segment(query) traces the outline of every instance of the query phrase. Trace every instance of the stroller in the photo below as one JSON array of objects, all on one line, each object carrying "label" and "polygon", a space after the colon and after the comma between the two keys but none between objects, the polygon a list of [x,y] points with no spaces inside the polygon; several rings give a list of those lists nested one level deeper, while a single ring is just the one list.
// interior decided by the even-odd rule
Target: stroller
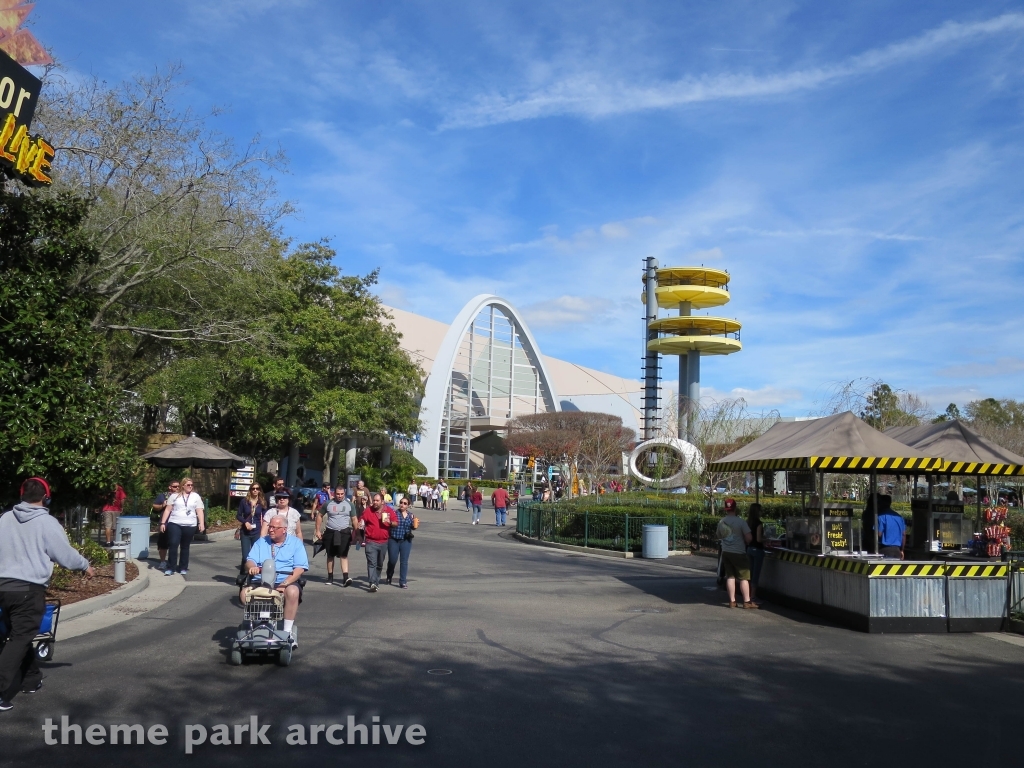
[{"label": "stroller", "polygon": [[[56,631],[59,619],[61,604],[60,599],[48,599],[39,630],[33,641],[37,658],[41,661],[51,661],[53,657],[53,647],[56,641]],[[0,649],[4,646],[10,631],[6,618],[0,610]]]},{"label": "stroller", "polygon": [[272,559],[263,563],[260,574],[252,577],[249,586],[244,588],[243,606],[243,622],[231,644],[229,659],[231,665],[240,666],[246,656],[275,656],[279,666],[287,666],[291,663],[293,652],[297,647],[297,630],[293,627],[291,634],[281,628],[284,610],[284,595],[275,588],[275,569]]}]

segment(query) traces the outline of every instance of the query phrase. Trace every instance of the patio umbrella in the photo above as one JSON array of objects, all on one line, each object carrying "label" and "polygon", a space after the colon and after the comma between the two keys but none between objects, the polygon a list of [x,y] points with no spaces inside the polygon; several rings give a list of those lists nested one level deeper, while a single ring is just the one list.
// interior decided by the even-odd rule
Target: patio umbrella
[{"label": "patio umbrella", "polygon": [[196,437],[193,435],[168,446],[143,454],[142,458],[157,467],[168,468],[178,467],[219,469],[228,468],[238,469],[246,466],[248,460]]}]

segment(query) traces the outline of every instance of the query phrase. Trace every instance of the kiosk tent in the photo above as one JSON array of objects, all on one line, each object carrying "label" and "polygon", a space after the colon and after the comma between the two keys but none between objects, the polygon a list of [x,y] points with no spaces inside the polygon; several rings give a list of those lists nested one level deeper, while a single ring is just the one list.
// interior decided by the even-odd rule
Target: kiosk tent
[{"label": "kiosk tent", "polygon": [[854,550],[842,523],[845,509],[826,516],[824,473],[870,474],[875,489],[877,473],[911,475],[943,472],[947,463],[933,452],[910,447],[880,432],[849,412],[816,420],[776,424],[762,436],[710,466],[715,472],[796,470],[816,474],[818,496],[817,539],[811,533],[797,550],[789,533],[794,529],[787,520],[787,545],[766,554],[758,592],[778,602],[841,621],[861,630],[872,632],[938,632],[1000,629],[1005,617],[1006,564],[964,565],[935,561],[889,560]]}]

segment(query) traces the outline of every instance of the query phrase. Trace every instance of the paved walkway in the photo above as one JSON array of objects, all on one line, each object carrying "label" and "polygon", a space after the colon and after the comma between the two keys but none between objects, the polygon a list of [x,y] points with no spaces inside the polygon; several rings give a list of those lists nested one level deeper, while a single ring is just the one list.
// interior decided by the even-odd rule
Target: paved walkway
[{"label": "paved walkway", "polygon": [[[346,589],[324,585],[323,554],[316,557],[299,619],[300,647],[289,669],[267,664],[227,665],[227,645],[240,620],[233,582],[239,544],[231,540],[194,545],[192,567],[175,599],[125,622],[59,641],[41,694],[16,697],[14,710],[0,714],[4,744],[0,765],[107,766],[122,759],[129,765],[303,766],[340,757],[396,765],[453,766],[689,766],[778,765],[810,760],[831,765],[1013,764],[1017,758],[1013,729],[1024,714],[1024,648],[978,635],[868,636],[787,610],[727,610],[705,560],[691,557],[687,566],[592,557],[509,541],[510,529],[468,525],[466,512],[427,513],[413,545],[410,590],[385,587],[377,594],[366,592],[363,554],[352,552],[359,587]],[[423,724],[428,732],[424,746],[286,746],[284,725],[345,723],[349,714],[364,723]],[[82,725],[122,723],[165,724],[171,733],[167,746],[43,746],[43,718],[63,715]],[[186,724],[248,723],[250,715],[272,724],[269,747],[200,745],[188,759],[183,754]]]}]

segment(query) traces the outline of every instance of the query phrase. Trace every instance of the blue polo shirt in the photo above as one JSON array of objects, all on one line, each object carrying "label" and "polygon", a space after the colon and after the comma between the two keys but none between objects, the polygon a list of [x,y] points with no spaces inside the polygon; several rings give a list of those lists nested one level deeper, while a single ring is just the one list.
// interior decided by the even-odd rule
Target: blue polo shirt
[{"label": "blue polo shirt", "polygon": [[877,521],[880,546],[903,547],[903,538],[906,527],[905,522],[901,516],[890,508],[879,513]]},{"label": "blue polo shirt", "polygon": [[309,562],[303,542],[296,536],[288,535],[283,543],[279,545],[272,544],[268,535],[257,540],[253,545],[247,558],[260,566],[267,559],[274,559],[276,575],[275,583],[279,584],[292,574],[293,570],[297,567],[309,570]]}]

